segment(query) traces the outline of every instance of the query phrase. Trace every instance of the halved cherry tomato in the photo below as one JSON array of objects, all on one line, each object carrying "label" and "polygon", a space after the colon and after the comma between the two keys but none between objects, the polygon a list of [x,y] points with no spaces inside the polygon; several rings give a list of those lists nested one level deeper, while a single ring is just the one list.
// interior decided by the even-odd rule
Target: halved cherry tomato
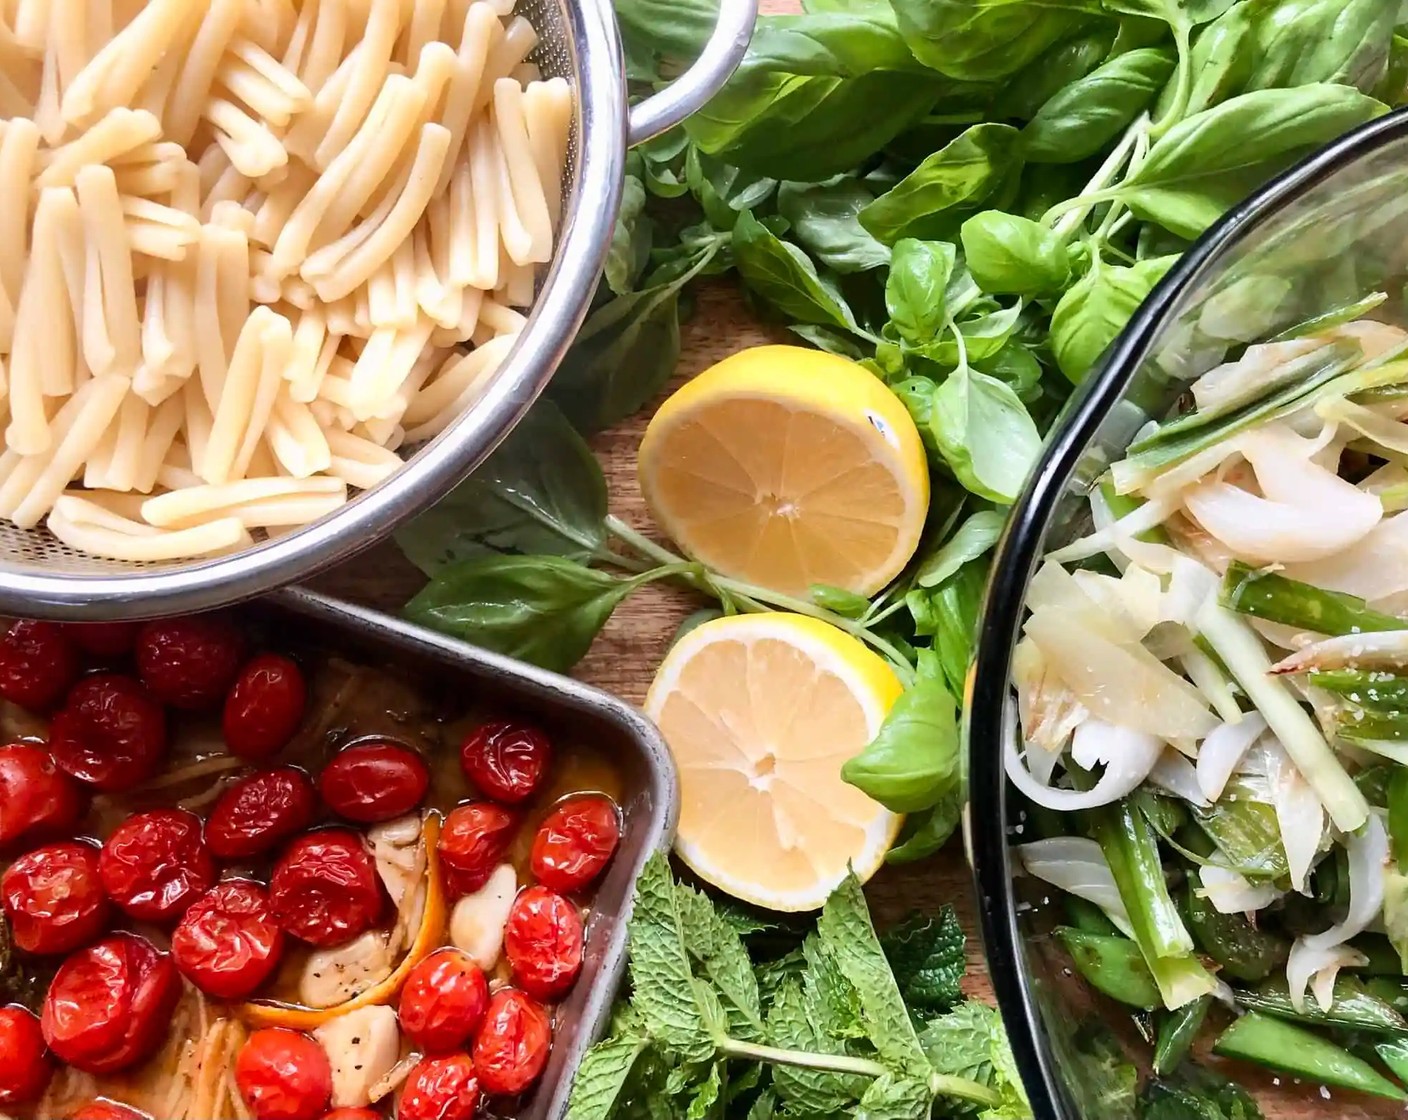
[{"label": "halved cherry tomato", "polygon": [[187,909],[172,935],[172,954],[179,970],[205,993],[222,999],[235,1000],[249,997],[276,969],[284,951],[284,934],[272,917],[267,893],[261,885],[250,880],[234,879],[221,882]]},{"label": "halved cherry tomato", "polygon": [[340,945],[374,926],[382,907],[382,895],[374,863],[357,834],[344,829],[326,829],[298,838],[285,849],[269,880],[273,917],[287,933],[316,946]]},{"label": "halved cherry tomato", "polygon": [[134,678],[116,674],[100,674],[84,678],[71,689],[62,709],[54,716],[50,731],[50,748],[56,764],[70,776],[103,790],[123,792],[153,775],[168,744],[165,711]]},{"label": "halved cherry tomato", "polygon": [[511,966],[513,982],[534,998],[546,1001],[557,1000],[570,989],[581,969],[584,936],[583,924],[576,908],[560,895],[542,886],[533,886],[520,893],[512,904],[505,928],[504,949]]},{"label": "halved cherry tomato", "polygon": [[525,1091],[541,1073],[546,1063],[551,1043],[551,1029],[547,1013],[527,995],[515,988],[502,988],[493,995],[472,1051],[475,1070],[483,1090],[492,1095],[516,1095]]},{"label": "halved cherry tomato", "polygon": [[82,798],[72,780],[56,766],[49,752],[37,746],[18,743],[0,746],[0,845],[7,845],[25,834],[64,831],[76,824],[82,811]]},{"label": "halved cherry tomato", "polygon": [[504,803],[517,804],[531,797],[542,784],[551,760],[551,748],[546,735],[535,727],[503,721],[484,724],[466,737],[461,746],[461,765],[466,776],[483,795]]},{"label": "halved cherry tomato", "polygon": [[223,735],[230,753],[250,760],[261,760],[274,754],[288,744],[301,725],[306,703],[306,688],[302,672],[292,660],[276,654],[260,654],[244,665],[225,699],[222,722]]},{"label": "halved cherry tomato", "polygon": [[152,621],[143,625],[136,639],[136,661],[140,677],[156,698],[173,707],[191,710],[211,709],[222,702],[240,669],[243,658],[244,643],[239,632],[227,617],[218,613]]},{"label": "halved cherry tomato", "polygon": [[504,857],[513,840],[518,824],[518,816],[499,805],[485,801],[476,801],[457,807],[447,815],[440,833],[437,846],[447,892],[453,896],[468,894],[478,890],[486,883],[495,868],[504,861]]},{"label": "halved cherry tomato", "polygon": [[216,883],[217,869],[202,838],[200,819],[188,811],[164,809],[135,814],[120,824],[104,843],[99,862],[102,883],[110,898],[135,919],[157,923],[173,921]]},{"label": "halved cherry tomato", "polygon": [[59,968],[46,994],[41,1017],[44,1039],[57,1057],[76,1068],[95,1074],[111,1073],[142,1062],[158,1048],[170,1025],[170,1018],[181,995],[181,979],[169,955],[158,951],[151,943],[135,935],[119,933],[75,953]]},{"label": "halved cherry tomato", "polygon": [[367,1108],[348,1107],[335,1109],[324,1116],[321,1120],[383,1120],[382,1114]]},{"label": "halved cherry tomato", "polygon": [[47,1052],[39,1020],[31,1011],[17,1004],[0,1008],[0,1106],[22,1105],[38,1100],[43,1094],[54,1071]]},{"label": "halved cherry tomato", "polygon": [[468,1054],[456,1054],[451,1056],[424,1059],[412,1069],[406,1081],[397,1108],[397,1120],[470,1120],[475,1115],[480,1093],[474,1064]]},{"label": "halved cherry tomato", "polygon": [[237,1087],[256,1120],[317,1120],[327,1111],[332,1089],[332,1074],[329,1060],[323,1048],[307,1035],[285,1029],[260,1029],[250,1035],[236,1062],[235,1073]]},{"label": "halved cherry tomato", "polygon": [[99,854],[95,846],[70,840],[35,849],[15,860],[0,878],[0,892],[16,946],[35,954],[65,954],[99,937],[106,925],[109,909],[99,875]]},{"label": "halved cherry tomato", "polygon": [[531,854],[531,871],[540,882],[556,891],[569,893],[582,889],[598,877],[615,852],[620,836],[620,824],[616,805],[606,796],[592,794],[572,797],[562,802],[545,818],[534,839]]},{"label": "halved cherry tomato", "polygon": [[122,657],[133,650],[140,623],[116,621],[91,623],[70,623],[65,625],[64,629],[70,640],[91,657],[110,660]]},{"label": "halved cherry tomato", "polygon": [[227,789],[216,802],[206,821],[206,841],[211,852],[220,859],[237,860],[260,855],[308,827],[316,811],[316,794],[310,778],[301,770],[290,766],[254,773]]},{"label": "halved cherry tomato", "polygon": [[95,1101],[82,1107],[70,1117],[70,1120],[150,1120],[147,1114],[139,1112],[126,1106],[105,1101]]},{"label": "halved cherry tomato", "polygon": [[379,823],[406,815],[422,801],[429,786],[429,771],[425,762],[416,752],[390,742],[369,742],[350,746],[335,756],[322,771],[318,781],[318,788],[324,802],[340,816],[359,823]]},{"label": "halved cherry tomato", "polygon": [[431,954],[412,969],[401,992],[398,1015],[402,1030],[415,1045],[429,1055],[446,1054],[464,1047],[483,1019],[489,1000],[487,981],[483,971],[468,955],[457,949],[445,948]]},{"label": "halved cherry tomato", "polygon": [[69,637],[60,626],[48,622],[21,620],[13,623],[0,641],[0,697],[31,711],[42,712],[51,709],[63,696],[78,676],[80,668],[77,652]]}]

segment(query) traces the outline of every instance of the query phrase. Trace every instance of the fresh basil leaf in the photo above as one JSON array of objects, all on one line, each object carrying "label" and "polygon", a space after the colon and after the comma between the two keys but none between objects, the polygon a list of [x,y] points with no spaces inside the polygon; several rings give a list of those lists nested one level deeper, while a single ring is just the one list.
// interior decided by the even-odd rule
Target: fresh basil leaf
[{"label": "fresh basil leaf", "polygon": [[1034,163],[1071,163],[1096,155],[1125,130],[1162,89],[1175,68],[1175,55],[1169,48],[1142,48],[1118,55],[1078,81],[1060,90],[1042,106],[1022,131],[1022,152],[1025,159]]},{"label": "fresh basil leaf", "polygon": [[872,742],[842,765],[841,778],[893,812],[908,813],[930,808],[945,798],[961,783],[959,755],[960,751],[956,704],[946,685],[938,656],[931,650],[921,650],[916,682],[896,700]]},{"label": "fresh basil leaf", "polygon": [[1006,520],[1003,513],[993,510],[980,510],[970,515],[948,541],[922,563],[914,580],[919,587],[930,588],[942,584],[965,564],[986,554],[996,543],[1000,536]]},{"label": "fresh basil leaf", "polygon": [[1100,264],[1067,291],[1053,311],[1051,326],[1051,347],[1061,371],[1075,384],[1079,384],[1118,335],[1157,282],[1177,258],[1161,257],[1139,262],[1129,267]]},{"label": "fresh basil leaf", "polygon": [[560,672],[569,671],[585,654],[617,605],[636,588],[659,576],[659,570],[625,580],[559,556],[484,556],[447,566],[405,606],[407,619],[491,650]]},{"label": "fresh basil leaf", "polygon": [[1402,106],[1408,98],[1408,35],[1404,35],[1404,28],[1400,27],[1392,37],[1384,75],[1377,86],[1369,93],[1377,99],[1395,107]]},{"label": "fresh basil leaf", "polygon": [[814,584],[809,589],[809,596],[816,605],[848,618],[859,619],[870,609],[870,602],[865,597],[845,589],[826,585]]},{"label": "fresh basil leaf", "polygon": [[959,482],[971,492],[1000,504],[1009,505],[1015,500],[1041,450],[1041,438],[1031,418],[1011,387],[996,379],[968,368],[959,368],[939,385],[934,395],[931,423],[941,454]]},{"label": "fresh basil leaf", "polygon": [[455,562],[496,554],[550,554],[585,560],[604,545],[607,492],[600,465],[583,440],[549,400],[539,401],[488,459],[474,473],[437,504],[396,532],[395,539],[402,552],[424,573],[432,577]]},{"label": "fresh basil leaf", "polygon": [[952,693],[957,697],[965,694],[966,677],[976,648],[976,637],[987,576],[987,558],[983,557],[967,564],[946,582],[935,589],[915,589],[905,595],[905,604],[914,620],[916,633],[922,637],[932,637]]},{"label": "fresh basil leaf", "polygon": [[1113,42],[1112,27],[1098,25],[1090,31],[1058,43],[1047,50],[1026,70],[1013,77],[993,101],[991,109],[991,120],[1030,120],[1045,103],[1063,89],[1085,77],[1107,58]]},{"label": "fresh basil leaf", "polygon": [[930,809],[906,816],[902,830],[886,856],[886,864],[902,865],[926,860],[941,850],[953,835],[959,824],[963,807],[962,794],[957,794]]},{"label": "fresh basil leaf", "polygon": [[1234,0],[1103,0],[1104,6],[1111,12],[1160,20],[1171,26],[1189,28],[1214,20],[1223,14],[1232,4]]},{"label": "fresh basil leaf", "polygon": [[689,137],[682,129],[676,128],[645,142],[634,150],[641,158],[645,185],[650,194],[663,198],[679,198],[688,193],[688,186],[684,179],[684,166],[689,145]]},{"label": "fresh basil leaf", "polygon": [[939,151],[930,156],[900,182],[860,212],[860,223],[881,242],[893,244],[906,236],[919,236],[944,224],[945,214],[961,207],[975,208],[988,199],[1019,168],[1019,132],[1009,125],[985,123],[971,127]]},{"label": "fresh basil leaf", "polygon": [[944,329],[946,307],[945,298],[957,255],[956,246],[947,242],[928,242],[905,238],[896,244],[885,288],[885,302],[890,319],[902,340],[919,350],[935,342]]},{"label": "fresh basil leaf", "polygon": [[1060,290],[1069,282],[1071,270],[1067,250],[1060,236],[1038,222],[996,210],[985,210],[966,220],[960,230],[966,262],[976,282],[984,292],[1030,297]]},{"label": "fresh basil leaf", "polygon": [[1376,0],[1252,0],[1256,37],[1248,54],[1253,63],[1243,89],[1254,90],[1301,86],[1322,81],[1353,86],[1367,94],[1374,91],[1386,71],[1392,45],[1396,15],[1391,4]]},{"label": "fresh basil leaf", "polygon": [[872,236],[859,222],[858,215],[875,197],[869,189],[855,179],[844,179],[833,183],[819,184],[783,183],[778,193],[778,211],[790,223],[792,236],[812,255],[822,263],[841,274],[861,272],[889,265],[891,250]]},{"label": "fresh basil leaf", "polygon": [[1293,89],[1260,90],[1244,94],[1178,122],[1153,144],[1146,159],[1114,193],[1140,218],[1157,222],[1181,236],[1195,237],[1256,186],[1306,152],[1387,111],[1386,106],[1346,85],[1312,84]]},{"label": "fresh basil leaf", "polygon": [[[1254,43],[1255,28],[1252,4],[1243,0],[1201,30],[1194,41],[1190,55],[1191,87],[1183,115],[1191,116],[1244,91],[1256,58]],[[1176,83],[1170,83],[1161,96],[1156,114],[1160,119],[1172,106],[1176,93]]]},{"label": "fresh basil leaf", "polygon": [[744,211],[734,227],[733,247],[736,266],[744,283],[784,316],[802,323],[835,327],[858,334],[862,333],[849,308],[834,285],[823,279],[814,263],[800,248],[778,238],[757,221],[751,213]]},{"label": "fresh basil leaf", "polygon": [[615,225],[604,268],[604,277],[610,290],[619,295],[630,291],[643,270],[648,259],[650,244],[650,220],[643,215],[646,193],[641,179],[628,175],[624,181],[622,201]]},{"label": "fresh basil leaf", "polygon": [[1020,324],[1022,306],[1020,301],[1011,306],[961,321],[958,325],[965,346],[961,352],[951,332],[926,349],[925,355],[945,366],[958,366],[965,357],[970,363],[994,356],[1004,348]]},{"label": "fresh basil leaf", "polygon": [[933,404],[938,385],[928,377],[917,376],[906,378],[891,385],[891,390],[904,405],[920,434],[930,459],[934,462],[942,462],[942,456],[933,427]]},{"label": "fresh basil leaf", "polygon": [[975,367],[1011,386],[1019,398],[1028,405],[1042,396],[1042,368],[1035,355],[1018,340],[1014,339],[1009,341],[995,355],[975,361]]},{"label": "fresh basil leaf", "polygon": [[649,75],[654,81],[679,72],[692,60],[696,58],[709,38],[717,21],[718,0],[615,0],[614,9],[622,39],[631,57],[650,61]]},{"label": "fresh basil leaf", "polygon": [[865,351],[849,336],[839,331],[823,326],[811,324],[796,324],[789,326],[789,330],[816,348],[856,361],[862,360],[865,356]]},{"label": "fresh basil leaf", "polygon": [[966,80],[1000,79],[1021,72],[1051,46],[1070,37],[1102,9],[1092,0],[892,0],[900,31],[918,59],[943,74]]},{"label": "fresh basil leaf", "polygon": [[759,209],[771,199],[778,186],[776,179],[747,174],[708,155],[691,144],[685,164],[686,183],[698,200],[709,222],[719,230],[731,230],[740,211]]}]

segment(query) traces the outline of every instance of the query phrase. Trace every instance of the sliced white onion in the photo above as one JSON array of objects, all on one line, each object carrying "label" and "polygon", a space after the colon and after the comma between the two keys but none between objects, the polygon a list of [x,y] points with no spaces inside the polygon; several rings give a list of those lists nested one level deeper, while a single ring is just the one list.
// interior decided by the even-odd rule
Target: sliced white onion
[{"label": "sliced white onion", "polygon": [[1370,319],[1357,319],[1329,329],[1321,336],[1327,339],[1347,338],[1358,342],[1363,352],[1363,358],[1366,363],[1371,363],[1408,343],[1408,333],[1396,326]]},{"label": "sliced white onion", "polygon": [[1345,488],[1373,505],[1346,498],[1335,504],[1318,505],[1292,504],[1268,499],[1224,482],[1206,482],[1190,488],[1184,495],[1184,506],[1200,525],[1239,558],[1254,563],[1315,561],[1335,554],[1359,542],[1382,517],[1382,508],[1378,500],[1345,483]]},{"label": "sliced white onion", "polygon": [[1210,803],[1203,793],[1193,763],[1174,749],[1164,751],[1150,772],[1148,780],[1154,785],[1187,802],[1203,808]]},{"label": "sliced white onion", "polygon": [[1253,883],[1240,874],[1230,869],[1210,864],[1199,869],[1201,892],[1218,912],[1225,914],[1243,914],[1257,911],[1277,900],[1283,893],[1270,882]]},{"label": "sliced white onion", "polygon": [[1284,574],[1288,577],[1329,590],[1347,593],[1375,602],[1408,589],[1408,510],[1384,518],[1355,548],[1327,559],[1305,564],[1287,565]]},{"label": "sliced white onion", "polygon": [[1293,1003],[1297,1011],[1303,1012],[1307,1009],[1306,988],[1309,983],[1314,1000],[1322,1010],[1329,1011],[1333,1004],[1333,989],[1341,968],[1362,966],[1369,960],[1364,954],[1346,945],[1337,945],[1318,950],[1310,949],[1299,939],[1292,947],[1287,963],[1286,972]]},{"label": "sliced white onion", "polygon": [[1235,772],[1252,745],[1267,728],[1265,719],[1257,712],[1243,713],[1238,723],[1223,723],[1213,730],[1200,744],[1196,764],[1196,774],[1200,790],[1209,803],[1220,799],[1231,776]]},{"label": "sliced white onion", "polygon": [[1118,550],[1121,537],[1136,537],[1162,524],[1179,506],[1171,497],[1144,503],[1109,525],[1048,554],[1046,559],[1059,563],[1067,563]]},{"label": "sliced white onion", "polygon": [[1164,621],[1175,622],[1191,630],[1195,615],[1205,601],[1217,589],[1218,579],[1213,572],[1194,559],[1180,554],[1174,562],[1167,589],[1163,596],[1160,609],[1161,617]]},{"label": "sliced white onion", "polygon": [[1298,674],[1313,670],[1325,670],[1351,666],[1357,668],[1397,668],[1408,665],[1408,629],[1335,636],[1305,646],[1273,665],[1271,672],[1277,674]]},{"label": "sliced white onion", "polygon": [[1129,917],[1108,864],[1098,843],[1088,838],[1071,836],[1060,836],[1020,845],[1015,849],[1028,873],[1065,891],[1098,906],[1125,936],[1134,937]]},{"label": "sliced white onion", "polygon": [[1306,894],[1309,874],[1323,843],[1326,823],[1324,809],[1318,798],[1278,741],[1268,734],[1262,739],[1271,800],[1276,816],[1283,847],[1286,852],[1292,888]]},{"label": "sliced white onion", "polygon": [[1162,749],[1162,744],[1157,738],[1125,728],[1111,728],[1124,748],[1110,751],[1111,760],[1093,788],[1083,791],[1055,788],[1038,781],[1026,767],[1019,753],[1016,735],[1004,735],[1004,767],[1009,779],[1028,799],[1041,806],[1061,811],[1072,811],[1093,808],[1112,803],[1132,792],[1144,781]]},{"label": "sliced white onion", "polygon": [[1408,426],[1393,417],[1343,398],[1332,397],[1324,400],[1317,407],[1316,412],[1326,419],[1344,425],[1384,450],[1400,455],[1408,454]]},{"label": "sliced white onion", "polygon": [[[1013,680],[1018,694],[1018,711],[1023,738],[1028,747],[1040,748],[1032,754],[1032,768],[1035,773],[1044,766],[1047,782],[1050,772],[1076,727],[1089,717],[1089,713],[1059,679],[1049,671],[1045,660],[1036,644],[1024,638],[1016,646],[1013,657]],[[1049,762],[1038,763],[1035,756],[1049,756]]]},{"label": "sliced white onion", "polygon": [[1201,376],[1190,388],[1198,411],[1230,407],[1255,399],[1284,381],[1302,375],[1304,371],[1294,366],[1286,369],[1286,363],[1323,346],[1324,342],[1313,337],[1276,343],[1266,343],[1248,347],[1238,361],[1217,366]]},{"label": "sliced white onion", "polygon": [[1270,644],[1284,650],[1298,650],[1316,640],[1317,634],[1302,629],[1247,615],[1246,622]]}]

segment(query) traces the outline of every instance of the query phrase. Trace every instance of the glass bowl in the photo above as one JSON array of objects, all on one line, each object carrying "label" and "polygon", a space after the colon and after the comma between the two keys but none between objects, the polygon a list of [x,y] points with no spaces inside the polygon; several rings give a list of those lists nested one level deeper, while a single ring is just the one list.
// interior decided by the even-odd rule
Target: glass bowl
[{"label": "glass bowl", "polygon": [[[1398,112],[1366,125],[1295,166],[1227,214],[1193,246],[1155,289],[1066,408],[1009,519],[992,566],[969,705],[970,843],[992,983],[1037,1120],[1128,1120],[1128,1105],[1112,1102],[1084,1044],[1087,1023],[1102,1020],[1135,1045],[1125,1047],[1136,1061],[1151,1048],[1138,1042],[1128,1010],[1102,1000],[1072,974],[1067,957],[1044,933],[1053,923],[1050,887],[1016,874],[1009,846],[1020,841],[1021,824],[1009,799],[1002,761],[1003,737],[1018,734],[1009,676],[1028,585],[1043,555],[1089,530],[1087,494],[1148,419],[1166,416],[1191,379],[1225,360],[1229,351],[1379,290],[1392,296],[1373,316],[1408,325],[1403,279],[1408,275],[1408,112]],[[1303,1111],[1326,1108],[1313,1085],[1296,1090]],[[1255,1090],[1270,1083],[1240,1064],[1231,1071]],[[1337,1116],[1371,1115],[1336,1099],[1330,1107]]]}]

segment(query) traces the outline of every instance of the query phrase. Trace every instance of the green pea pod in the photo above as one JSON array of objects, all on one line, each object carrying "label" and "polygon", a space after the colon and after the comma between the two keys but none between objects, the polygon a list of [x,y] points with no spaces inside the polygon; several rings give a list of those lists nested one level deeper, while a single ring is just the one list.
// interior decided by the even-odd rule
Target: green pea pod
[{"label": "green pea pod", "polygon": [[1068,927],[1059,927],[1054,933],[1070,955],[1075,968],[1092,987],[1120,1003],[1147,1010],[1160,1006],[1163,1002],[1158,988],[1137,945],[1126,937],[1095,934]]},{"label": "green pea pod", "polygon": [[1251,1010],[1312,1025],[1334,1026],[1380,1034],[1408,1032],[1408,1023],[1391,1004],[1366,989],[1359,981],[1347,976],[1339,976],[1334,987],[1332,1004],[1329,1010],[1322,1009],[1313,997],[1308,997],[1303,1010],[1297,1010],[1293,1005],[1285,979],[1268,980],[1254,989],[1238,989],[1235,994],[1239,1004]]},{"label": "green pea pod", "polygon": [[1229,609],[1264,620],[1329,635],[1345,635],[1362,632],[1403,629],[1403,620],[1369,608],[1363,599],[1344,593],[1329,591],[1239,562],[1235,562],[1228,567],[1221,591],[1222,601]]},{"label": "green pea pod", "polygon": [[1408,710],[1408,678],[1382,671],[1347,669],[1312,671],[1307,678],[1307,683],[1341,696],[1358,707],[1382,711]]},{"label": "green pea pod", "polygon": [[1242,914],[1222,914],[1200,895],[1198,876],[1190,868],[1188,885],[1181,899],[1186,914],[1188,927],[1201,950],[1223,967],[1223,971],[1229,978],[1250,982],[1261,981],[1285,964],[1290,946],[1284,939],[1252,925]]},{"label": "green pea pod", "polygon": [[1408,1038],[1395,1038],[1376,1043],[1374,1047],[1375,1053],[1388,1069],[1400,1080],[1408,1080]]},{"label": "green pea pod", "polygon": [[1293,1024],[1251,1011],[1233,1023],[1214,1043],[1213,1052],[1219,1056],[1241,1059],[1308,1079],[1312,1083],[1344,1088],[1398,1101],[1408,1100],[1408,1094],[1377,1072],[1367,1063],[1327,1040]]},{"label": "green pea pod", "polygon": [[1164,1015],[1160,1024],[1153,1061],[1153,1071],[1160,1076],[1167,1075],[1180,1065],[1187,1056],[1196,1037],[1206,1019],[1212,1000],[1212,996],[1205,996]]},{"label": "green pea pod", "polygon": [[1083,933],[1105,936],[1119,936],[1119,931],[1102,910],[1093,903],[1073,895],[1064,895],[1062,900],[1067,919],[1071,926]]}]

